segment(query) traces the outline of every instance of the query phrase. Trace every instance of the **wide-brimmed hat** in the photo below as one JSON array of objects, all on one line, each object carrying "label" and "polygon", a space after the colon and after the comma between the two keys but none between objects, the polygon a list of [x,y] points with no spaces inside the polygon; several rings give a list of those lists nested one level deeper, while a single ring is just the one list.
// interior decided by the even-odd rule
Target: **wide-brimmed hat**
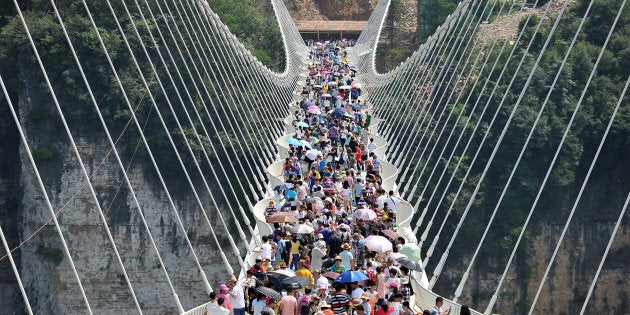
[{"label": "wide-brimmed hat", "polygon": [[342,243],[344,244],[340,247],[343,249],[347,250],[351,248],[351,246],[347,243]]},{"label": "wide-brimmed hat", "polygon": [[327,301],[323,300],[318,304],[318,306],[320,309],[323,308],[331,308],[331,305],[326,302]]},{"label": "wide-brimmed hat", "polygon": [[352,299],[352,302],[351,300],[352,305],[356,307],[357,306],[361,304],[362,303],[361,300],[357,299]]},{"label": "wide-brimmed hat", "polygon": [[222,291],[227,291],[230,289],[226,286],[228,285],[222,284],[219,286],[219,290]]},{"label": "wide-brimmed hat", "polygon": [[337,261],[337,260],[341,261],[342,260],[340,256],[335,256],[334,260]]},{"label": "wide-brimmed hat", "polygon": [[367,300],[371,299],[371,296],[366,292],[364,292],[361,297],[361,299],[365,299]]}]

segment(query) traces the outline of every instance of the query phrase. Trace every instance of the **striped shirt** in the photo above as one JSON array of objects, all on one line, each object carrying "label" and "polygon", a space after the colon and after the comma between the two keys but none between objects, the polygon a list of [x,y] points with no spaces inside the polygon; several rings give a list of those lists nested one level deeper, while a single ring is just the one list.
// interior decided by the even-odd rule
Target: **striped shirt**
[{"label": "striped shirt", "polygon": [[329,298],[329,303],[331,304],[331,308],[335,315],[339,315],[344,312],[347,311],[347,305],[350,301],[349,297],[347,295],[343,294],[335,294]]}]

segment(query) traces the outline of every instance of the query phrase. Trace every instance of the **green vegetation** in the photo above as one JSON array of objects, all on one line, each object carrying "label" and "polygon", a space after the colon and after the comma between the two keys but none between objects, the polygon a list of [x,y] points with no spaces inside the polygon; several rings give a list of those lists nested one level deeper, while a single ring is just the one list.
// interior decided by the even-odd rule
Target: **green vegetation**
[{"label": "green vegetation", "polygon": [[56,265],[59,265],[62,261],[64,257],[63,251],[59,248],[53,247],[40,246],[37,250],[36,253],[40,255],[43,259],[52,263]]},{"label": "green vegetation", "polygon": [[[455,128],[455,136],[464,131],[463,140],[454,148],[456,137],[447,144],[444,135],[436,145],[439,150],[446,146],[445,153],[456,152],[431,204],[426,204],[430,192],[425,194],[419,208],[427,207],[429,217],[437,208],[439,221],[450,206],[466,171],[471,171],[453,208],[453,213],[446,222],[436,249],[439,254],[444,251],[487,162],[530,74],[532,78],[468,214],[465,222],[450,252],[447,264],[456,265],[467,264],[486,226],[528,134],[545,99],[589,1],[579,1],[566,12],[535,70],[534,65],[550,32],[554,18],[544,20],[541,28],[537,32],[538,16],[522,20],[518,30],[526,30],[520,41],[512,43],[500,41],[491,52],[489,46],[473,52],[472,61],[479,54],[484,58],[489,55],[488,65],[498,62],[493,72],[489,66],[481,70],[481,62],[473,68],[471,64],[456,66],[446,62],[449,51],[438,57],[446,61],[434,68],[425,65],[422,71],[452,75],[473,72],[466,88],[453,91],[453,86],[438,85],[429,93],[417,86],[415,93],[401,93],[397,99],[388,100],[388,105],[402,104],[440,113],[443,107],[448,106],[444,115],[433,117],[429,113],[425,120],[433,123],[421,128],[411,125],[409,132],[394,141],[407,145],[433,148],[437,137],[422,143],[411,143],[413,136],[443,125],[450,109],[455,108],[455,114],[463,113],[462,118],[457,124],[451,118],[446,131]],[[575,45],[545,106],[541,120],[536,124],[533,136],[520,163],[483,246],[475,268],[482,274],[494,275],[503,269],[575,108],[613,21],[621,4],[622,0],[596,0]],[[586,94],[538,203],[516,258],[518,282],[524,283],[541,270],[532,262],[536,253],[531,245],[541,235],[537,231],[564,224],[575,200],[630,71],[630,8],[626,5]],[[611,222],[615,220],[622,206],[626,191],[618,188],[630,186],[628,153],[630,146],[630,99],[626,94],[577,210],[572,229],[587,226],[593,220]],[[427,193],[436,189],[438,175],[430,179],[428,170],[421,178],[413,178],[421,184],[414,194],[417,199],[426,184]],[[400,168],[428,165],[430,171],[436,164],[435,154],[430,161],[420,160],[419,154]],[[454,292],[457,282],[439,280],[436,292]],[[389,122],[399,130],[420,121],[401,116],[398,121]],[[511,87],[510,82],[522,58],[523,63]],[[393,83],[381,89],[392,92],[400,83]],[[427,269],[432,270],[439,259],[434,255]],[[467,139],[473,137],[467,153],[462,153]],[[433,224],[429,237],[436,234],[440,224]],[[447,156],[438,161],[438,171],[443,169]],[[455,180],[448,188],[443,187],[452,174]],[[446,188],[446,198],[438,205],[439,196]],[[478,147],[480,151],[475,164],[470,164]],[[477,121],[481,121],[476,134],[470,135]],[[481,142],[486,129],[490,132],[482,147]],[[422,95],[428,95],[426,104],[417,100]],[[452,93],[463,96],[455,103],[456,96],[447,101]],[[463,163],[455,173],[454,166],[459,159]],[[490,122],[496,111],[498,117],[491,127]],[[507,56],[514,47],[514,56],[508,61]],[[478,98],[480,104],[472,111],[473,104]],[[464,34],[461,38],[471,38],[476,34]],[[532,46],[529,52],[525,50],[531,40]],[[464,101],[470,95],[470,100],[465,108]],[[482,109],[487,103],[488,108],[482,116]],[[505,68],[505,76],[498,77]],[[450,67],[443,72],[440,67]],[[488,301],[485,296],[478,301]]]},{"label": "green vegetation", "polygon": [[273,9],[268,1],[240,0],[208,0],[210,6],[221,18],[221,19],[239,39],[252,53],[255,57],[268,67],[277,71],[282,71],[285,65],[285,52],[278,24],[274,14]]}]

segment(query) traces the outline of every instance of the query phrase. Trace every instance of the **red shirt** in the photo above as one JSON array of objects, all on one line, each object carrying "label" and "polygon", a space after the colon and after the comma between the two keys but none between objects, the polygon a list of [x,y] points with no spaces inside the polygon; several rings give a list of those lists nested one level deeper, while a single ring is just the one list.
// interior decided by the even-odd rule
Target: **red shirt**
[{"label": "red shirt", "polygon": [[375,315],[390,315],[394,310],[395,309],[391,306],[388,306],[387,311],[383,310],[384,309],[379,306],[377,312],[376,310]]}]

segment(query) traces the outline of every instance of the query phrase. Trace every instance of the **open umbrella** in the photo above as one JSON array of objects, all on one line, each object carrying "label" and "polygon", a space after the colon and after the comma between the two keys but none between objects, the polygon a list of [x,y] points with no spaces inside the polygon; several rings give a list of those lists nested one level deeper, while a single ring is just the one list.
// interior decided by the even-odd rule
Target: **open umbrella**
[{"label": "open umbrella", "polygon": [[377,215],[375,211],[368,208],[364,208],[358,210],[353,214],[354,218],[365,220],[373,220],[377,218]]},{"label": "open umbrella", "polygon": [[317,84],[318,85],[314,85],[313,88],[316,89],[320,89],[323,87],[321,85]]},{"label": "open umbrella", "polygon": [[392,251],[393,249],[391,241],[385,237],[372,235],[364,239],[364,242],[367,248],[373,251],[381,252],[385,252]]},{"label": "open umbrella", "polygon": [[406,255],[399,252],[395,253],[389,253],[386,258],[387,260],[391,259],[395,259],[393,260],[400,258],[407,258],[407,256]]},{"label": "open umbrella", "polygon": [[331,117],[334,119],[339,119],[343,117],[346,113],[346,111],[342,108],[335,108],[331,113]]},{"label": "open umbrella", "polygon": [[304,224],[300,224],[297,229],[296,233],[299,234],[310,234],[314,232],[314,228],[311,226]]},{"label": "open umbrella", "polygon": [[278,212],[267,217],[266,220],[267,223],[286,223],[297,222],[298,220],[296,216],[291,213],[287,212]]},{"label": "open umbrella", "polygon": [[396,260],[400,265],[404,266],[409,269],[412,270],[421,272],[423,269],[422,270],[422,265],[417,262],[412,260],[408,258],[400,257],[402,258],[397,258]]},{"label": "open umbrella", "polygon": [[302,127],[307,128],[310,126],[306,123],[301,121],[299,123],[298,121],[295,125],[298,127]]},{"label": "open umbrella", "polygon": [[329,271],[322,274],[325,278],[328,278],[334,280],[338,278],[340,274],[332,271]]},{"label": "open umbrella", "polygon": [[406,243],[399,248],[399,252],[404,254],[409,258],[414,261],[418,261],[421,259],[420,252],[420,248],[417,244],[411,243]]},{"label": "open umbrella", "polygon": [[386,229],[387,230],[382,230],[380,231],[383,235],[391,240],[396,240],[401,236],[397,233],[395,231]]},{"label": "open umbrella", "polygon": [[311,114],[315,114],[316,115],[321,114],[321,110],[318,108],[314,109],[309,109],[308,108],[307,113]]},{"label": "open umbrella", "polygon": [[314,161],[317,159],[318,154],[320,154],[319,150],[313,149],[311,150],[306,151],[305,156],[311,160]]},{"label": "open umbrella", "polygon": [[345,272],[340,274],[334,281],[336,283],[344,283],[355,282],[364,281],[369,279],[364,273],[357,271],[347,271]]},{"label": "open umbrella", "polygon": [[312,146],[308,141],[304,140],[300,140],[300,142],[301,142],[304,147],[305,145],[308,149],[312,149]]},{"label": "open umbrella", "polygon": [[288,138],[284,141],[291,145],[298,146],[302,146],[302,144],[299,139],[293,138]]},{"label": "open umbrella", "polygon": [[326,93],[321,95],[323,96],[321,97],[326,98],[330,98],[331,96],[331,94]]},{"label": "open umbrella", "polygon": [[271,288],[261,286],[256,288],[256,291],[268,297],[278,301],[278,300],[282,299],[282,294],[276,291]]},{"label": "open umbrella", "polygon": [[276,270],[269,272],[269,275],[275,277],[279,279],[284,279],[289,278],[295,276],[295,272],[291,271],[293,270],[283,269],[279,269],[277,270]]},{"label": "open umbrella", "polygon": [[275,186],[273,190],[276,191],[281,190],[285,190],[293,188],[293,184],[289,183],[285,183]]},{"label": "open umbrella", "polygon": [[338,87],[340,89],[351,89],[351,86],[347,85],[343,85]]},{"label": "open umbrella", "polygon": [[292,276],[294,277],[287,278],[282,281],[282,285],[293,288],[302,288],[309,285],[311,283],[309,279],[299,276]]}]

